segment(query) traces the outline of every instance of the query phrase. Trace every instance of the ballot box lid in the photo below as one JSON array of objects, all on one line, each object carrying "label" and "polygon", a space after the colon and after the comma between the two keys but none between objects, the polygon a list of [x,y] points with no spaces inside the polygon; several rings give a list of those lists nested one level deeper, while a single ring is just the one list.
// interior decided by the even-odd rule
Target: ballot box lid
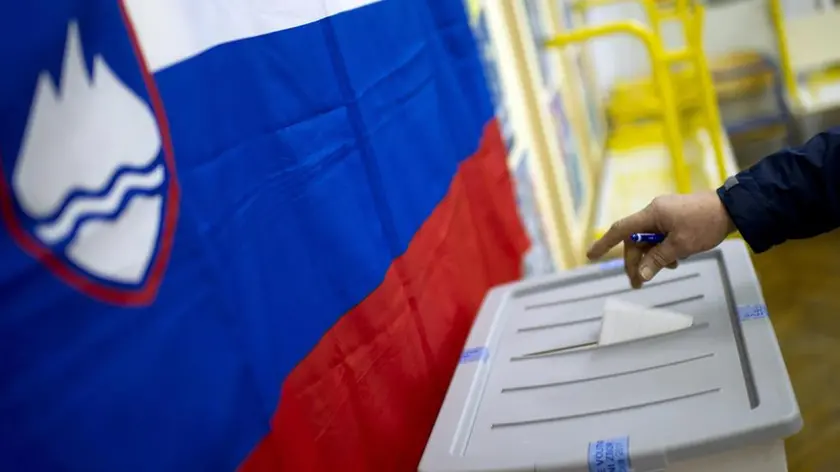
[{"label": "ballot box lid", "polygon": [[[639,291],[630,288],[621,262],[609,262],[497,287],[488,293],[474,323],[421,462],[421,472],[542,471],[607,472],[667,470],[667,464],[793,435],[801,428],[801,416],[746,246],[739,240],[730,240],[713,250],[684,261],[676,270],[665,270]],[[693,326],[672,333],[605,346],[597,345],[604,302],[609,296],[646,306],[662,307],[694,316]]]}]

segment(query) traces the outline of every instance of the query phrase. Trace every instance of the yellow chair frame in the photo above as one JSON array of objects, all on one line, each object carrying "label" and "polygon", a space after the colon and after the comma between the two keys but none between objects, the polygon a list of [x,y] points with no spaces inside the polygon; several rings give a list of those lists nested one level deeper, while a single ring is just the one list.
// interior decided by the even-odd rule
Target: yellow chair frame
[{"label": "yellow chair frame", "polygon": [[[620,33],[629,33],[641,39],[651,56],[653,84],[660,99],[658,104],[665,127],[665,139],[673,162],[677,191],[681,193],[691,192],[691,185],[684,156],[680,130],[688,128],[681,127],[681,103],[674,91],[673,80],[691,78],[700,84],[699,108],[702,121],[708,131],[715,157],[720,184],[726,179],[723,129],[715,91],[707,59],[703,49],[702,34],[705,9],[694,0],[677,0],[666,2],[659,0],[578,0],[572,6],[583,11],[595,7],[628,2],[639,2],[643,8],[650,24],[649,30],[634,22],[621,22],[609,25],[581,28],[574,37],[575,31],[552,38],[548,45],[561,46],[569,42],[591,39],[598,36]],[[676,20],[682,24],[687,47],[676,51],[666,51],[661,39],[661,24],[669,20]],[[688,64],[692,69],[689,74],[673,71],[674,65]],[[611,28],[615,25],[629,23],[634,27]]]},{"label": "yellow chair frame", "polygon": [[783,80],[789,99],[794,101],[795,105],[799,103],[798,88],[796,74],[792,69],[785,26],[784,11],[780,0],[769,0],[769,8],[771,21],[776,32],[776,45],[779,56],[779,67],[781,71]]},{"label": "yellow chair frame", "polygon": [[[769,0],[769,12],[772,25],[775,32],[776,46],[779,58],[779,64],[785,88],[792,107],[800,112],[811,113],[824,110],[803,110],[804,105],[800,92],[799,73],[791,53],[791,38],[795,37],[801,40],[805,32],[800,31],[801,35],[789,35],[789,25],[786,20],[781,0]],[[811,72],[805,83],[812,86],[825,81],[836,82],[840,74],[840,68],[837,63],[840,59],[840,54],[833,53],[828,57],[820,57],[824,62],[825,70]],[[838,13],[836,9],[827,16],[820,14],[813,15],[810,19],[807,28],[819,36],[818,40],[822,40],[821,29],[825,27],[825,23],[819,19],[832,18],[831,27],[838,19]]]},{"label": "yellow chair frame", "polygon": [[674,175],[679,191],[684,192],[690,191],[690,179],[684,156],[684,151],[677,113],[672,83],[666,68],[665,55],[661,42],[650,30],[635,22],[627,21],[577,29],[551,38],[544,44],[548,47],[562,48],[571,43],[584,42],[597,37],[620,34],[632,35],[639,39],[647,49],[653,63],[653,79],[656,91],[662,103],[666,143],[673,160]]}]

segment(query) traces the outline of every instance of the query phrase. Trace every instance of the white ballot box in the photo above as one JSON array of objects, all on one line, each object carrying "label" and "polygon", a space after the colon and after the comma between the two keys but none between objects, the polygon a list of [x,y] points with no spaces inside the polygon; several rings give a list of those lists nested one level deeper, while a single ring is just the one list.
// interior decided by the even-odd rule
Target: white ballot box
[{"label": "white ballot box", "polygon": [[[641,290],[630,289],[621,263],[605,263],[498,287],[489,292],[478,314],[420,464],[422,472],[511,471],[617,472],[786,471],[783,439],[799,431],[803,422],[746,246],[734,239],[711,251],[684,261],[677,270],[665,270]],[[611,297],[627,304],[666,309],[693,317],[692,323],[675,331],[604,345],[598,343],[605,301]]]}]

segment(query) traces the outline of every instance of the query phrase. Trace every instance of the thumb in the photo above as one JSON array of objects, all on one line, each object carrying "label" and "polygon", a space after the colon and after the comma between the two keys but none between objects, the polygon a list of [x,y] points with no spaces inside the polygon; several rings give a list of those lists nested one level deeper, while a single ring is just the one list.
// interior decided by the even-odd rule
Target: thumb
[{"label": "thumb", "polygon": [[649,281],[662,269],[677,262],[677,252],[672,241],[666,238],[663,242],[653,247],[644,255],[640,264],[640,275],[644,281]]}]

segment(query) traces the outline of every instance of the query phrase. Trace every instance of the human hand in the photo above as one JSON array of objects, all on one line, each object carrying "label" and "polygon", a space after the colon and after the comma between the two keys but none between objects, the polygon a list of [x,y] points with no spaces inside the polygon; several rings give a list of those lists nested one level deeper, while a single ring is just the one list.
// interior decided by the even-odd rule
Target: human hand
[{"label": "human hand", "polygon": [[[715,191],[684,195],[670,195],[657,197],[644,209],[613,224],[604,236],[593,244],[586,255],[591,260],[600,258],[620,242],[624,242],[624,253],[625,269],[633,287],[638,288],[651,279],[664,267],[676,267],[677,261],[697,253],[711,249],[721,243],[736,228]],[[652,232],[665,234],[664,242],[652,246],[648,244],[634,243],[629,240],[632,233]]]}]

